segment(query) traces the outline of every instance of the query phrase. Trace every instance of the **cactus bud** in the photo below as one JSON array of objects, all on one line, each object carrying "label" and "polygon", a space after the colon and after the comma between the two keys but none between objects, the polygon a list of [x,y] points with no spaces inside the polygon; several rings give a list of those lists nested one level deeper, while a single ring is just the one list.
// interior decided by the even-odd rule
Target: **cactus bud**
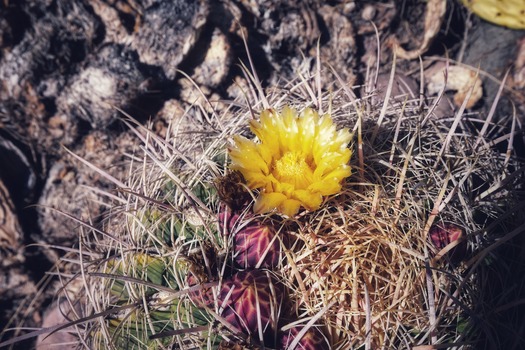
[{"label": "cactus bud", "polygon": [[240,215],[232,213],[230,209],[226,207],[226,209],[220,212],[218,216],[218,220],[220,232],[225,236],[229,236],[230,235],[234,232],[235,228],[238,223],[240,219]]},{"label": "cactus bud", "polygon": [[[230,279],[224,282],[219,295],[219,306],[223,309],[222,316],[236,329],[263,342],[267,345],[275,344],[275,337],[279,311],[284,298],[284,293],[283,286],[275,281],[268,272],[260,270],[253,270],[251,271],[242,271],[237,273]],[[259,330],[262,330],[263,336],[262,340],[259,336]]]},{"label": "cactus bud", "polygon": [[235,262],[243,268],[272,268],[277,266],[280,260],[281,252],[281,244],[274,231],[270,226],[255,224],[248,226],[236,233],[234,240],[235,244],[234,251]]},{"label": "cactus bud", "polygon": [[[446,247],[450,243],[463,238],[464,232],[462,228],[454,224],[448,223],[442,223],[444,224],[435,225],[430,228],[429,235],[430,239],[436,248],[440,250]],[[465,257],[467,248],[466,241],[462,241],[455,247],[449,252],[450,259],[453,263],[457,263]]]}]

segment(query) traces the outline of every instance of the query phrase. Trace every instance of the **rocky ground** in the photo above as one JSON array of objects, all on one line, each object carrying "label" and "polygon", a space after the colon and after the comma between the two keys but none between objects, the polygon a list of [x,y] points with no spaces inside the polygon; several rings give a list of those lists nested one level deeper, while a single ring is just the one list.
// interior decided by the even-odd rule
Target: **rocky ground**
[{"label": "rocky ground", "polygon": [[[348,84],[373,86],[380,92],[386,86],[396,43],[405,49],[398,52],[396,85],[409,89],[415,97],[419,96],[420,74],[420,54],[427,79],[432,80],[431,65],[442,64],[448,59],[481,68],[482,89],[478,100],[469,105],[470,110],[485,115],[490,108],[505,74],[509,73],[496,116],[515,112],[525,114],[525,32],[492,25],[469,13],[456,1],[447,1],[446,13],[434,7],[432,16],[426,16],[427,7],[438,6],[439,1],[209,0],[17,0],[0,2],[0,327],[40,326],[47,306],[52,300],[57,283],[46,275],[65,251],[58,246],[75,247],[79,223],[67,218],[62,212],[96,225],[105,211],[101,196],[88,188],[113,189],[112,185],[68,152],[74,153],[119,179],[126,179],[127,159],[137,145],[135,137],[123,121],[124,112],[162,135],[170,121],[181,117],[189,106],[198,102],[202,94],[215,103],[211,108],[220,111],[226,101],[237,98],[244,79],[240,63],[248,65],[246,50],[252,54],[254,66],[264,84],[269,87],[292,78],[299,67],[313,66],[312,59],[318,52],[323,62],[331,65]],[[446,117],[459,108],[454,90],[437,112]],[[376,65],[379,69],[378,82],[365,80]],[[427,85],[426,94],[436,93]],[[335,79],[329,72],[323,79]]]}]

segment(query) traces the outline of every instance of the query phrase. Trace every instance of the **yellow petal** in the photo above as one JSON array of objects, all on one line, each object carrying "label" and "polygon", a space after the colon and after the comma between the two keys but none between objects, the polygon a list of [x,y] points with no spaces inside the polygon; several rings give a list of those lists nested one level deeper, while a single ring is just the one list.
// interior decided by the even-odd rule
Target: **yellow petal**
[{"label": "yellow petal", "polygon": [[250,127],[252,131],[257,137],[260,141],[262,146],[267,150],[267,155],[272,155],[279,152],[278,146],[279,144],[278,133],[277,135],[272,125],[271,121],[265,122],[250,121]]},{"label": "yellow petal", "polygon": [[317,113],[308,107],[303,113],[301,124],[300,132],[301,144],[301,150],[303,154],[308,155],[312,153],[312,147],[315,141],[316,133],[316,125],[319,117]]},{"label": "yellow petal", "polygon": [[341,181],[345,178],[351,175],[351,168],[348,166],[344,168],[338,168],[328,174],[318,181],[313,183],[308,188],[308,190],[319,193],[324,196],[335,194],[341,190]]},{"label": "yellow petal", "polygon": [[325,175],[325,179],[329,180],[333,179],[334,181],[338,181],[338,182],[345,178],[350,176],[351,174],[351,170],[350,166],[343,166],[345,167],[340,167]]},{"label": "yellow petal", "polygon": [[324,180],[326,181],[319,181],[314,183],[309,186],[308,190],[312,192],[313,193],[317,193],[323,196],[326,196],[335,194],[339,192],[340,192],[342,187],[340,182],[336,181],[330,181]]},{"label": "yellow petal", "polygon": [[279,207],[280,212],[289,217],[293,217],[299,210],[301,205],[301,202],[297,200],[291,199],[286,199]]},{"label": "yellow petal", "polygon": [[264,187],[268,180],[268,176],[265,175],[260,172],[256,171],[247,171],[244,169],[239,169],[239,168],[235,166],[231,166],[231,169],[241,171],[245,180],[246,180],[246,184],[249,188],[256,189]]},{"label": "yellow petal", "polygon": [[230,150],[230,155],[233,163],[245,169],[257,169],[266,174],[270,173],[269,172],[268,164],[262,156],[258,146],[254,142],[247,139],[241,136],[234,137],[234,141],[237,147]]},{"label": "yellow petal", "polygon": [[351,156],[351,152],[347,152],[343,153],[333,153],[327,154],[323,157],[319,156],[319,161],[316,160],[317,167],[314,171],[313,177],[316,181],[324,177],[328,173],[332,171],[337,168],[346,166]]},{"label": "yellow petal", "polygon": [[289,196],[294,192],[295,188],[293,184],[290,184],[285,182],[279,181],[275,181],[277,182],[273,183],[273,189],[274,191],[282,193],[288,196]]},{"label": "yellow petal", "polygon": [[258,148],[258,150],[259,154],[264,161],[266,165],[267,165],[271,164],[274,157],[274,155],[269,147],[263,144],[260,144]]},{"label": "yellow petal", "polygon": [[297,111],[287,106],[285,106],[281,114],[284,125],[284,127],[289,130],[288,131],[297,133],[298,129],[297,122]]},{"label": "yellow petal", "polygon": [[273,210],[279,207],[287,198],[284,194],[280,193],[274,192],[272,193],[261,193],[254,204],[253,212],[258,213],[265,213]]},{"label": "yellow petal", "polygon": [[304,207],[311,211],[317,210],[320,206],[322,202],[322,195],[319,193],[314,192],[306,190],[298,190],[294,192],[294,197],[298,199]]}]

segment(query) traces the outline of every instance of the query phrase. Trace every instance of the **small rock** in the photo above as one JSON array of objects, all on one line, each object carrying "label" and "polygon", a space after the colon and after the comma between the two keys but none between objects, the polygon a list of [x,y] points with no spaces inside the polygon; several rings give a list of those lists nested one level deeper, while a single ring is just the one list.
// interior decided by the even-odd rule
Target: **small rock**
[{"label": "small rock", "polygon": [[89,65],[73,77],[70,84],[56,100],[58,116],[64,115],[68,118],[76,117],[88,121],[93,128],[102,128],[115,121],[117,114],[115,107],[124,107],[140,92],[140,86],[146,79],[140,70],[136,53],[120,45],[107,45],[95,54]]},{"label": "small rock", "polygon": [[194,74],[191,76],[196,83],[212,87],[216,87],[223,82],[228,73],[231,64],[232,56],[231,47],[226,36],[220,30],[215,29],[213,33],[210,45],[203,62],[196,68]]},{"label": "small rock", "polygon": [[200,0],[159,0],[145,10],[142,25],[132,41],[132,47],[138,52],[141,62],[149,65],[162,67],[167,78],[174,79],[177,73],[177,67],[198,39],[202,28],[206,22],[208,10],[207,2]]}]

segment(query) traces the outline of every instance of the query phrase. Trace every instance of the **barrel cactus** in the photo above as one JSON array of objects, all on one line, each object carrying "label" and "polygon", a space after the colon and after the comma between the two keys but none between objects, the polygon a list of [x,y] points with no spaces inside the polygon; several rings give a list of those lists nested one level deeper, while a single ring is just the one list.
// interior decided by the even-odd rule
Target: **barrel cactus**
[{"label": "barrel cactus", "polygon": [[[460,344],[476,330],[468,321],[474,306],[478,269],[484,268],[480,234],[509,225],[518,216],[516,188],[521,188],[522,175],[513,169],[523,169],[514,156],[494,149],[484,126],[472,131],[463,126],[461,116],[433,120],[432,109],[421,101],[386,104],[380,112],[368,97],[357,99],[346,85],[330,93],[315,84],[322,79],[306,71],[298,85],[311,84],[302,97],[283,89],[263,98],[258,80],[247,82],[260,113],[249,107],[217,114],[221,128],[196,146],[194,139],[175,133],[163,140],[144,130],[143,161],[130,171],[129,189],[122,189],[113,216],[102,229],[91,227],[83,233],[77,260],[82,262],[75,277],[83,283],[78,299],[89,325],[78,335],[88,348],[155,349],[181,347],[220,349],[234,348],[329,349],[395,348],[400,344]],[[456,250],[447,255],[444,249],[457,242]],[[453,265],[446,257],[458,254],[459,258]],[[485,225],[491,219],[499,225]],[[468,251],[458,244],[468,243]],[[320,92],[313,101],[312,92]]]}]

